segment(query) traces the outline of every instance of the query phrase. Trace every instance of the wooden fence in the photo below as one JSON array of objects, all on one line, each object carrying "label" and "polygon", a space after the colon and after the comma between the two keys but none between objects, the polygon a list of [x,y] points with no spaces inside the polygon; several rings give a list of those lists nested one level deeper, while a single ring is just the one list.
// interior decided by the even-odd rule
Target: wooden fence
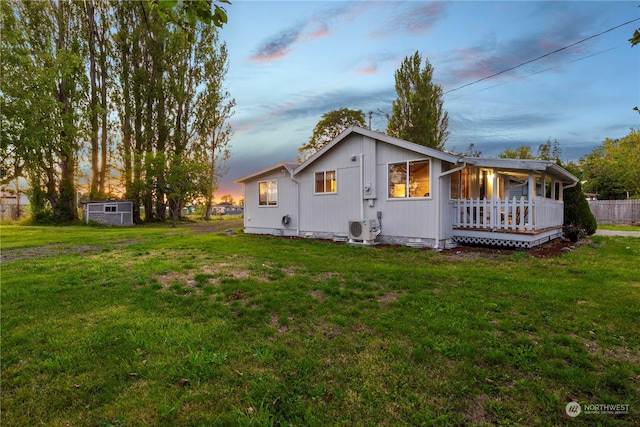
[{"label": "wooden fence", "polygon": [[592,200],[588,201],[591,211],[594,215],[598,224],[627,224],[640,223],[640,200],[635,199],[633,200]]}]

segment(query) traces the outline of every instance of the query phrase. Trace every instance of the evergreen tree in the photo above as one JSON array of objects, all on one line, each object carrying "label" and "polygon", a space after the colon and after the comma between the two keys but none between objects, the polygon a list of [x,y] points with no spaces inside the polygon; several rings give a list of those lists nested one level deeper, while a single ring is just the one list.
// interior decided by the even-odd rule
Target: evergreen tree
[{"label": "evergreen tree", "polygon": [[597,228],[597,223],[595,218],[591,211],[588,203],[582,189],[579,181],[576,186],[565,190],[563,195],[564,203],[564,221],[565,233],[572,241],[576,241],[580,234],[593,235]]},{"label": "evergreen tree", "polygon": [[450,132],[448,130],[448,114],[443,107],[443,95],[442,88],[433,82],[433,66],[425,59],[425,67],[421,70],[422,60],[418,50],[412,57],[406,57],[395,74],[395,86],[398,97],[393,103],[392,112],[387,129],[389,135],[429,147],[442,150]]}]

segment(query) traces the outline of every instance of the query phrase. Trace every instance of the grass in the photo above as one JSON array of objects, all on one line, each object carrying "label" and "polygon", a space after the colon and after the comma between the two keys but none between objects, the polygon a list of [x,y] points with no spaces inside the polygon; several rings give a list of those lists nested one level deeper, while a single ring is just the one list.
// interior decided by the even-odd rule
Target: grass
[{"label": "grass", "polygon": [[627,231],[633,231],[640,232],[640,226],[636,225],[622,224],[598,224],[598,229],[604,230]]},{"label": "grass", "polygon": [[[640,416],[640,283],[637,276],[640,238],[598,237],[559,258],[537,259],[523,252],[485,253],[439,253],[400,247],[372,248],[242,234],[206,233],[193,227],[142,227],[130,228],[2,226],[1,230],[3,258],[2,273],[2,425],[20,426],[255,425],[527,425],[632,425]],[[571,399],[584,404],[629,404],[629,414],[582,414],[571,420],[564,411]]]}]

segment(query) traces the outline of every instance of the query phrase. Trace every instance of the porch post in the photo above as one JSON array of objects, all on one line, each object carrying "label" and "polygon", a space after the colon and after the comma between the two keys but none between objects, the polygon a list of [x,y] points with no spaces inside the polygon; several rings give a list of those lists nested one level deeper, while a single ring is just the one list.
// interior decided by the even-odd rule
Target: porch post
[{"label": "porch post", "polygon": [[528,191],[529,195],[527,203],[528,203],[527,224],[527,230],[534,230],[533,217],[533,209],[534,199],[536,196],[535,176],[533,171],[530,170],[528,180]]},{"label": "porch post", "polygon": [[564,187],[564,183],[562,182],[560,182],[559,187],[559,195],[558,199],[559,201],[563,201]]},{"label": "porch post", "polygon": [[500,221],[498,217],[500,214],[498,207],[498,171],[495,167],[490,171],[493,176],[491,180],[491,219],[488,221],[491,221],[491,230],[495,229]]}]

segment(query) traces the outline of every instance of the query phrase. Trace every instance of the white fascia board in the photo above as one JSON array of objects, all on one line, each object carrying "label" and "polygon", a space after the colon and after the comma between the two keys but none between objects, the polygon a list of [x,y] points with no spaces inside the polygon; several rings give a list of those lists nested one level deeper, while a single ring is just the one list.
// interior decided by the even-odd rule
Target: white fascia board
[{"label": "white fascia board", "polygon": [[241,184],[252,179],[271,172],[276,171],[283,168],[290,174],[294,168],[296,164],[289,162],[280,162],[265,169],[237,179],[232,182],[237,184]]}]

